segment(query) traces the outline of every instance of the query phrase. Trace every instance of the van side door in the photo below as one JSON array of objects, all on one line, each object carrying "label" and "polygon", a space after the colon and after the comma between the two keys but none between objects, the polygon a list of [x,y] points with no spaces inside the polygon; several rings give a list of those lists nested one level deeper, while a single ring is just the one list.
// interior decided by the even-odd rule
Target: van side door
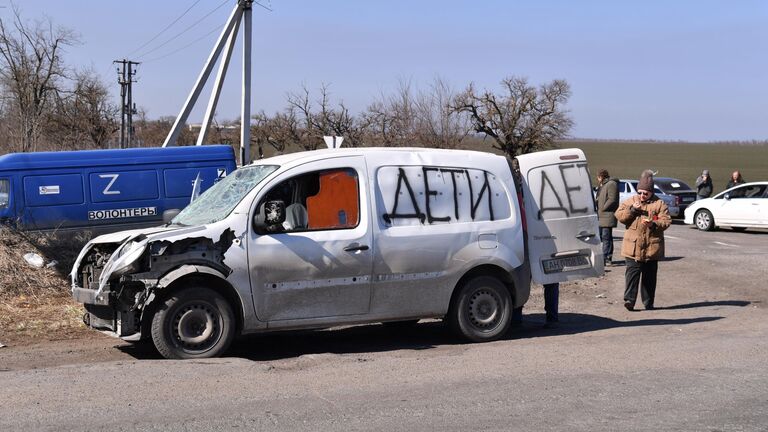
[{"label": "van side door", "polygon": [[256,311],[259,320],[270,322],[366,314],[370,307],[373,238],[371,229],[366,168],[364,157],[334,158],[310,162],[284,172],[265,186],[256,203],[255,212],[263,212],[267,203],[282,202],[285,207],[285,223],[272,227],[270,232],[251,232],[248,246],[249,268]]},{"label": "van side door", "polygon": [[523,185],[524,204],[528,231],[529,259],[533,281],[542,284],[567,281],[600,276],[605,272],[597,217],[586,158],[580,149],[565,149],[539,152],[518,156]]}]

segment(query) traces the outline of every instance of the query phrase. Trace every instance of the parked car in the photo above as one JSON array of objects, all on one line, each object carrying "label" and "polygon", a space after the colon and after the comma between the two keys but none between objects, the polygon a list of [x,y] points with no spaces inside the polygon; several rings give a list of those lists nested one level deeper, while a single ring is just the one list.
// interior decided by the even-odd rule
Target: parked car
[{"label": "parked car", "polygon": [[768,228],[768,181],[742,184],[722,192],[713,197],[696,201],[686,209],[684,223],[689,224],[695,224],[698,229],[705,231],[709,231],[719,227],[729,227],[736,231],[742,231],[748,228]]},{"label": "parked car", "polygon": [[[681,213],[678,197],[665,193],[656,182],[654,189],[654,194],[666,203],[669,209],[670,216],[675,217],[679,216]],[[632,196],[637,194],[637,188],[638,180],[620,179],[618,184],[618,188],[620,196],[620,203]]]},{"label": "parked car", "polygon": [[692,189],[689,185],[679,179],[666,177],[655,177],[655,185],[657,189],[661,190],[664,194],[677,197],[676,205],[679,206],[680,212],[679,214],[682,216],[686,208],[696,200],[696,191]]}]

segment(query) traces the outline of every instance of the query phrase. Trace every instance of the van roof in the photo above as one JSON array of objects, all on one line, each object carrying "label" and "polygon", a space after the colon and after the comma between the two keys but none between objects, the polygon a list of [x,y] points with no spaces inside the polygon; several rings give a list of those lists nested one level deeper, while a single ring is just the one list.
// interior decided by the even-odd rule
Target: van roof
[{"label": "van roof", "polygon": [[85,166],[105,166],[147,163],[159,163],[219,159],[234,160],[234,151],[230,145],[206,145],[204,146],[190,146],[118,149],[45,152],[13,153],[0,156],[0,172],[5,171],[28,170],[44,168],[75,168]]},{"label": "van roof", "polygon": [[252,164],[269,164],[284,165],[307,160],[311,160],[336,156],[345,156],[364,155],[385,158],[393,153],[422,154],[426,154],[456,157],[457,158],[496,158],[501,156],[486,152],[470,150],[441,149],[417,147],[357,147],[353,148],[347,147],[348,148],[328,149],[324,149],[291,153],[253,161]]}]

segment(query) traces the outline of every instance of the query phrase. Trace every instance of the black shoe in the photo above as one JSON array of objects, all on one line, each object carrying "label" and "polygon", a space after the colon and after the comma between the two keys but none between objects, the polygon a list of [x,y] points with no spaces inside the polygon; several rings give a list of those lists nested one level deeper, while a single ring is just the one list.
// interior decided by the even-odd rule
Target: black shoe
[{"label": "black shoe", "polygon": [[656,308],[652,305],[648,305],[650,306],[645,306],[645,310],[653,310]]},{"label": "black shoe", "polygon": [[634,305],[632,302],[626,301],[624,303],[624,307],[629,311],[633,311],[634,309]]}]

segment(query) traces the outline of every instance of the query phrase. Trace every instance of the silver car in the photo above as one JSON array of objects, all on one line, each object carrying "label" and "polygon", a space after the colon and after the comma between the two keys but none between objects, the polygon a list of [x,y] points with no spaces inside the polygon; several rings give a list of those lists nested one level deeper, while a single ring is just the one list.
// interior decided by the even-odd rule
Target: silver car
[{"label": "silver car", "polygon": [[[675,217],[681,215],[681,211],[678,198],[676,196],[667,194],[660,188],[658,184],[654,184],[654,194],[664,202],[668,206],[669,210],[670,216]],[[618,186],[620,197],[620,202],[622,202],[628,198],[637,194],[637,190],[638,180],[620,179]]]}]

